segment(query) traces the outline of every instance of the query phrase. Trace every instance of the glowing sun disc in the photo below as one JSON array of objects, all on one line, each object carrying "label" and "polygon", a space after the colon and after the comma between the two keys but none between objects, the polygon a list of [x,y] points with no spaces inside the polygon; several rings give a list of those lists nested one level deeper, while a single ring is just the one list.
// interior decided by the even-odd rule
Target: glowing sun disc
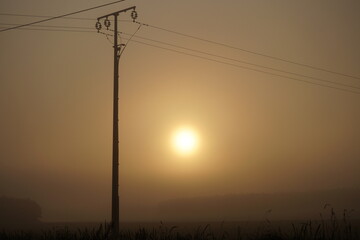
[{"label": "glowing sun disc", "polygon": [[196,134],[192,129],[188,128],[179,128],[174,134],[172,140],[173,146],[176,151],[181,154],[188,154],[192,153],[196,150],[198,143],[198,138]]}]

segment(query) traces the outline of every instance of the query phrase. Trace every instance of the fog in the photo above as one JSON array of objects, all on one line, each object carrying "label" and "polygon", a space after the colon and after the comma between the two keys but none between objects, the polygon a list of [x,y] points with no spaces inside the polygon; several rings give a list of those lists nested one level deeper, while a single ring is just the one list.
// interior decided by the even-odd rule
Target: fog
[{"label": "fog", "polygon": [[[158,220],[159,216],[153,212],[166,201],[182,198],[188,199],[236,194],[257,194],[299,192],[339,189],[360,189],[360,183],[360,81],[360,14],[360,3],[353,1],[204,1],[129,0],[123,3],[75,16],[93,18],[136,4],[141,22],[260,53],[358,77],[353,78],[300,66],[166,32],[155,28],[142,26],[135,36],[141,36],[193,49],[352,86],[341,88],[347,91],[296,81],[156,48],[130,41],[120,60],[120,221]],[[92,33],[13,30],[0,33],[0,196],[32,199],[42,208],[42,221],[101,221],[110,219],[113,69],[113,48],[104,35]],[[55,1],[35,0],[30,2],[14,0],[0,2],[1,13],[10,13],[54,16],[102,4],[109,1]],[[195,154],[184,157],[173,151],[170,137],[175,128],[184,124],[192,126],[199,136],[199,146]],[[93,27],[96,21],[86,21],[59,19],[42,25],[59,25]],[[19,23],[34,22],[34,18],[0,15],[0,23]],[[134,33],[139,25],[120,21],[121,32]],[[337,88],[338,85],[306,79],[308,81]],[[130,20],[129,14],[123,14],[120,19]]]}]

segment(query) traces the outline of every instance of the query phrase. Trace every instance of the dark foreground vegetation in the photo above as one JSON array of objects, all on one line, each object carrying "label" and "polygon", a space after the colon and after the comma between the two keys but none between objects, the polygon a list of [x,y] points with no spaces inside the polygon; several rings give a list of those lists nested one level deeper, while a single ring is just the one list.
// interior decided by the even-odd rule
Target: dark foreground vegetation
[{"label": "dark foreground vegetation", "polygon": [[[159,226],[150,228],[146,227],[142,227],[132,230],[122,230],[118,239],[125,240],[221,240],[291,240],[355,240],[360,239],[358,232],[358,226],[353,226],[353,222],[347,220],[346,210],[339,219],[331,209],[331,214],[330,219],[324,220],[293,223],[283,228],[267,220],[253,228],[248,228],[240,226],[235,226],[231,228],[224,228],[222,223],[218,228],[214,227],[210,224],[199,226],[189,232],[179,227],[161,223]],[[0,233],[0,240],[90,240],[102,240],[111,239],[111,233],[109,224],[102,224],[95,228],[88,228],[73,230],[66,227],[58,228],[54,227],[52,230],[34,231],[8,231],[2,230]]]}]

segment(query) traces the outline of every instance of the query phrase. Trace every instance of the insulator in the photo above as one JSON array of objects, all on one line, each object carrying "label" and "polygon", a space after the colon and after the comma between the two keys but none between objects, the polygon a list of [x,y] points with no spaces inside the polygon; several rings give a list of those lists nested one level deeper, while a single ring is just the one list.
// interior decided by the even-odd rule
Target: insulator
[{"label": "insulator", "polygon": [[137,19],[138,15],[136,11],[134,9],[131,13],[131,17],[133,20],[134,21]]},{"label": "insulator", "polygon": [[100,22],[98,20],[95,25],[95,27],[98,31],[99,32],[101,30],[102,26]]},{"label": "insulator", "polygon": [[107,30],[110,26],[111,24],[109,19],[108,21],[107,17],[104,22],[104,24],[107,28]]}]

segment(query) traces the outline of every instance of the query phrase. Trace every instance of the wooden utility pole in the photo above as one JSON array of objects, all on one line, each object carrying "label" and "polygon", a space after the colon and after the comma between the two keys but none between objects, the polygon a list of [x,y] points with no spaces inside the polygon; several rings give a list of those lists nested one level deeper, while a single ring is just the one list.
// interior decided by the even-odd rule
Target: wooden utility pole
[{"label": "wooden utility pole", "polygon": [[102,16],[96,19],[98,20],[95,26],[99,33],[101,26],[100,20],[105,18],[104,25],[108,30],[110,26],[110,22],[109,17],[114,17],[114,46],[113,44],[114,52],[114,78],[113,101],[113,133],[112,156],[112,216],[111,221],[112,235],[115,239],[119,234],[119,118],[118,114],[119,88],[119,62],[121,49],[124,45],[118,44],[118,17],[120,13],[125,12],[131,10],[133,11],[131,15],[134,21],[137,16],[135,11],[136,7],[134,6],[125,9]]}]

